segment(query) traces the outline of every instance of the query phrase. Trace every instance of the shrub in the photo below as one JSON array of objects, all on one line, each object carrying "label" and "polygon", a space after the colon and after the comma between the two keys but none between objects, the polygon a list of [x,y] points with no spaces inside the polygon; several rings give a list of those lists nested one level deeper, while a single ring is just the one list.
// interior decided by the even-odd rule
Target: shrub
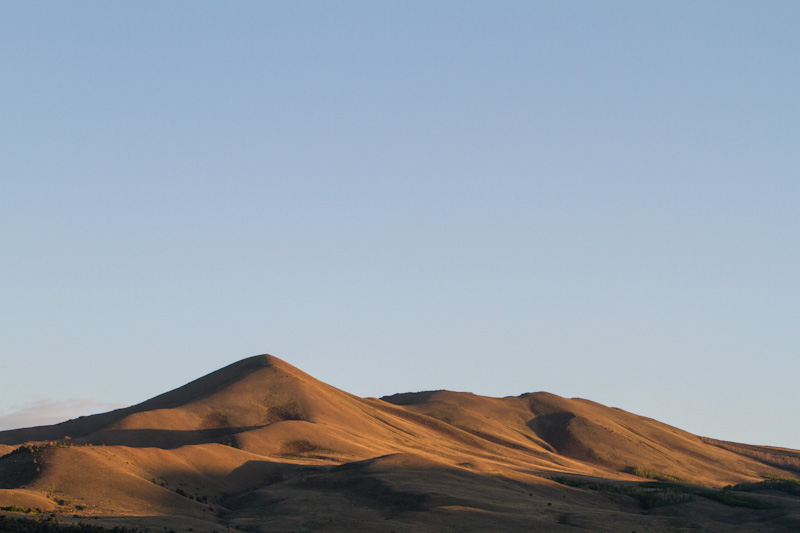
[{"label": "shrub", "polygon": [[653,469],[635,466],[629,469],[629,472],[633,475],[648,479],[653,479],[659,481],[682,483],[680,482],[688,482],[685,479]]},{"label": "shrub", "polygon": [[287,441],[283,443],[280,450],[280,454],[290,456],[310,452],[319,449],[316,445],[304,439]]},{"label": "shrub", "polygon": [[16,513],[27,514],[37,514],[41,511],[35,509],[13,505],[9,507],[4,507],[0,508],[5,511]]},{"label": "shrub", "polygon": [[778,508],[773,504],[739,494],[736,494],[729,490],[723,490],[718,492],[706,491],[701,491],[696,494],[728,506],[748,508],[759,510],[769,510]]},{"label": "shrub", "polygon": [[741,483],[733,486],[725,487],[730,490],[749,492],[764,490],[777,490],[793,495],[800,496],[800,480],[794,478],[790,478],[778,476],[764,476],[768,478],[765,481],[753,483]]},{"label": "shrub", "polygon": [[291,401],[282,405],[270,407],[267,412],[267,418],[269,422],[293,420],[306,421],[307,417],[301,406],[296,401]]},{"label": "shrub", "polygon": [[662,506],[673,505],[690,502],[694,500],[694,496],[690,494],[668,490],[658,490],[654,491],[640,492],[633,494],[640,502],[644,509],[648,509]]}]

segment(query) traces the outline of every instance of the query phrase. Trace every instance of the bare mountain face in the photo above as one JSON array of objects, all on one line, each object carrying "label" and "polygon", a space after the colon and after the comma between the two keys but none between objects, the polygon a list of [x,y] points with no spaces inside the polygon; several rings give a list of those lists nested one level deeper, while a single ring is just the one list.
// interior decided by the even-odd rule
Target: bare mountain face
[{"label": "bare mountain face", "polygon": [[[656,421],[582,399],[567,399],[543,392],[502,399],[445,391],[398,394],[380,399],[356,397],[319,381],[273,356],[250,357],[139,405],[49,426],[0,432],[0,496],[0,509],[39,509],[62,521],[153,530],[225,531],[234,528],[256,531],[569,531],[581,528],[592,531],[800,531],[800,451],[736,444],[699,437]],[[719,490],[732,484],[736,490]]]}]

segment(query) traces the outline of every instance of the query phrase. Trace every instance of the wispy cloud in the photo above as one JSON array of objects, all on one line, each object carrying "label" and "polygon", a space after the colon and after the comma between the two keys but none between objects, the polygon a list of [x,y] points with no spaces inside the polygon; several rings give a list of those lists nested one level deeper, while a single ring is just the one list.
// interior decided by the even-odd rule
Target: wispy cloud
[{"label": "wispy cloud", "polygon": [[22,404],[14,405],[5,410],[0,410],[0,430],[13,429],[53,424],[65,421],[83,415],[87,415],[122,407],[123,405],[81,398],[74,398],[62,400],[33,395],[30,400]]}]

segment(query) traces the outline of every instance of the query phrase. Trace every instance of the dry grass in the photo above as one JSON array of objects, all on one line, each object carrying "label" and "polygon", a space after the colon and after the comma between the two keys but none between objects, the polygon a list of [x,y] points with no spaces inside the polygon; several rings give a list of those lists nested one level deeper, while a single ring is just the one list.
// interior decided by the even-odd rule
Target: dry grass
[{"label": "dry grass", "polygon": [[[710,531],[745,531],[748,519],[758,520],[777,529],[800,519],[795,503],[767,515],[753,507],[733,521],[726,502],[695,497],[694,502],[674,491],[649,489],[631,494],[557,485],[547,479],[558,473],[586,477],[598,486],[617,486],[635,476],[713,486],[760,481],[763,474],[788,475],[800,464],[800,452],[705,440],[656,421],[580,399],[567,399],[543,392],[501,399],[444,391],[398,395],[381,400],[359,398],[321,382],[271,355],[248,358],[140,405],[55,426],[0,433],[1,450],[8,452],[27,442],[56,443],[0,458],[0,507],[47,507],[60,516],[95,516],[109,524],[172,527],[192,523],[194,531],[219,531],[236,526],[258,530],[353,530],[438,531],[451,528],[559,531],[571,526],[597,531],[638,530],[659,531],[700,522]],[[640,514],[645,499],[653,509],[680,503],[684,519]]]}]

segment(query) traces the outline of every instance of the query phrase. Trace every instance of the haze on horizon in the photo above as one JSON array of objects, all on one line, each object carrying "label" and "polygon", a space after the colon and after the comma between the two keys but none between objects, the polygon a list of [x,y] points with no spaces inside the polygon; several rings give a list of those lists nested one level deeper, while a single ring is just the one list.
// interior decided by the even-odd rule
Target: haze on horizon
[{"label": "haze on horizon", "polygon": [[497,397],[539,391],[592,400],[660,420],[696,434],[747,443],[800,448],[796,419],[800,305],[800,150],[799,5],[792,3],[707,2],[702,4],[562,3],[182,3],[17,3],[0,6],[1,121],[0,132],[0,258],[4,280],[0,294],[0,430],[46,415],[68,417],[138,403],[250,355],[268,352],[338,388],[364,397],[442,388]]}]

